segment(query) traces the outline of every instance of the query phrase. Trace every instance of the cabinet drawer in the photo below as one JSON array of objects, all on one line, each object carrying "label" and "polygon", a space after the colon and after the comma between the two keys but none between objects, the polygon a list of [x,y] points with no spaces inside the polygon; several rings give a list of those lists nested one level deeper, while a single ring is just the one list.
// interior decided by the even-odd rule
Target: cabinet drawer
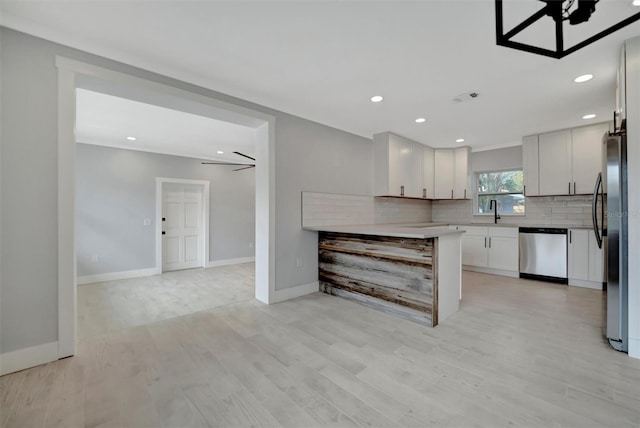
[{"label": "cabinet drawer", "polygon": [[515,227],[489,227],[489,237],[513,237],[518,238],[519,229]]},{"label": "cabinet drawer", "polygon": [[487,227],[478,226],[474,226],[460,225],[459,227],[458,225],[458,230],[465,230],[467,235],[480,236],[487,236]]}]

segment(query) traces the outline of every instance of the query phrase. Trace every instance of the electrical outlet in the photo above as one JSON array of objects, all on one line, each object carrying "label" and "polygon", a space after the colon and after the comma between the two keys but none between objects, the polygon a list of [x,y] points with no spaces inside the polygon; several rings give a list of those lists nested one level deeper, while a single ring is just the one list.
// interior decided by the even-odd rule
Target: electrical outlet
[{"label": "electrical outlet", "polygon": [[151,226],[151,219],[144,219],[143,224],[145,226]]},{"label": "electrical outlet", "polygon": [[299,255],[297,258],[296,256],[296,266],[297,268],[301,268],[303,266],[302,259]]},{"label": "electrical outlet", "polygon": [[254,248],[254,242],[250,242],[249,245],[249,247],[250,249]]},{"label": "electrical outlet", "polygon": [[91,260],[92,263],[94,263],[98,262],[99,258],[99,256],[97,255],[92,255]]}]

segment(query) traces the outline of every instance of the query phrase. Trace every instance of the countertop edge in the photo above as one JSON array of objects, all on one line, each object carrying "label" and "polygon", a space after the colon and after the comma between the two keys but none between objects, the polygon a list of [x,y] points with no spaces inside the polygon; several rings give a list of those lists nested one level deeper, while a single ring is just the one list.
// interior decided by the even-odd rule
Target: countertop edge
[{"label": "countertop edge", "polygon": [[377,225],[367,225],[323,226],[303,227],[304,230],[320,232],[346,233],[351,234],[411,238],[425,239],[448,235],[460,235],[466,232],[461,230],[452,230],[445,226],[434,226],[421,228],[409,227],[405,227],[397,225],[392,225],[381,224]]}]

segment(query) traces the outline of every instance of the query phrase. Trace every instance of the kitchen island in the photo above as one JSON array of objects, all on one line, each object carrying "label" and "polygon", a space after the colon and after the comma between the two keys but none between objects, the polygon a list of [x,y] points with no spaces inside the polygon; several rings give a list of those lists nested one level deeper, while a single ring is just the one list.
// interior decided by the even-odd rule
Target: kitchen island
[{"label": "kitchen island", "polygon": [[379,310],[429,326],[435,326],[457,311],[461,297],[461,248],[460,239],[462,231],[451,230],[447,227],[431,227],[404,225],[384,225],[330,226],[304,227],[319,232],[319,273],[320,291],[353,300]]}]

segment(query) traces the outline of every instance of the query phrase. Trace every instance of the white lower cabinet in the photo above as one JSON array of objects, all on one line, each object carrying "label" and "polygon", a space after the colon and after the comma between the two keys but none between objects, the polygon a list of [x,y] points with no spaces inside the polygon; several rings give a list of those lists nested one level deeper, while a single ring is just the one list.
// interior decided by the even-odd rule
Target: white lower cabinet
[{"label": "white lower cabinet", "polygon": [[488,263],[487,242],[486,236],[478,236],[465,233],[462,237],[462,264],[471,266],[486,267]]},{"label": "white lower cabinet", "polygon": [[476,270],[502,275],[513,276],[518,276],[519,264],[519,255],[518,228],[511,227],[455,226],[459,230],[466,230],[462,237],[462,263],[467,269]]},{"label": "white lower cabinet", "polygon": [[516,227],[489,227],[488,234],[488,249],[489,261],[488,268],[515,273],[518,277],[519,265],[519,229]]},{"label": "white lower cabinet", "polygon": [[568,271],[569,285],[578,286],[597,289],[601,290],[604,279],[604,257],[603,250],[598,247],[595,237],[592,231],[587,229],[569,229],[568,252]]}]

